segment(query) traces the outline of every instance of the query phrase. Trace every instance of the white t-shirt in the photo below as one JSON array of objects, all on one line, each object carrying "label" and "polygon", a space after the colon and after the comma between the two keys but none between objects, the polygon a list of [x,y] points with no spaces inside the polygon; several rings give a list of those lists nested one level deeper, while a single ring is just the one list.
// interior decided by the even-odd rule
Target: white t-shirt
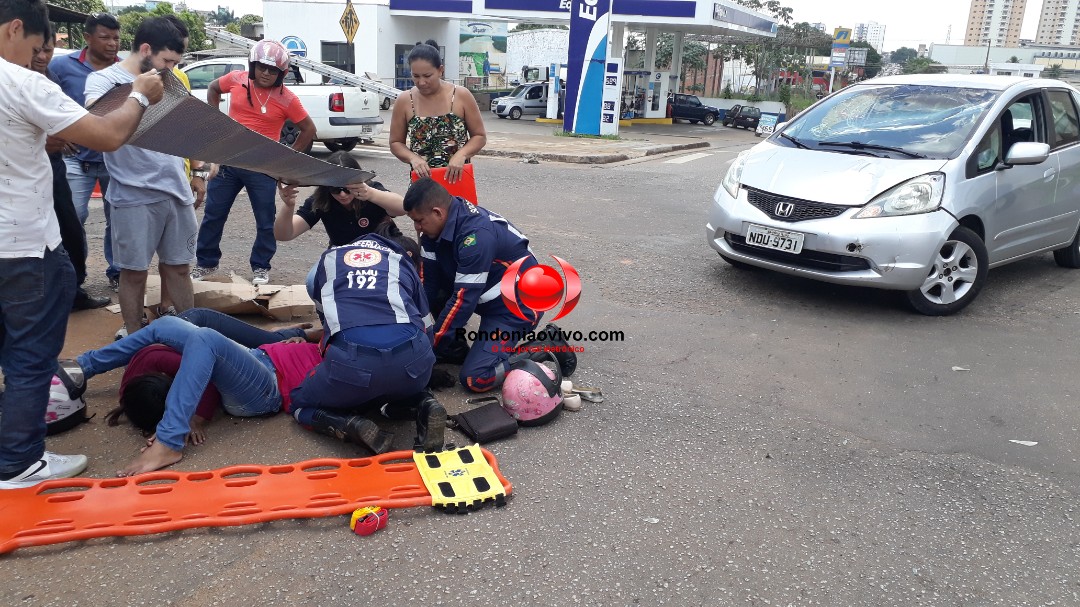
[{"label": "white t-shirt", "polygon": [[0,59],[0,258],[43,257],[46,249],[54,249],[60,245],[61,237],[53,205],[52,167],[45,151],[46,135],[54,135],[87,115],[87,111],[64,94],[59,86],[40,74]]}]

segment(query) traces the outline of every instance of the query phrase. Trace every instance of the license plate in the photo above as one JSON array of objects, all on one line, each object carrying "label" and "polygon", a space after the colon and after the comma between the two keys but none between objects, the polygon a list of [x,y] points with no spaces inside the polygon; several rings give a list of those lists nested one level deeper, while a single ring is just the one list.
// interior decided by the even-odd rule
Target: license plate
[{"label": "license plate", "polygon": [[798,232],[776,229],[750,223],[746,237],[746,243],[750,245],[797,254],[801,253],[805,235]]},{"label": "license plate", "polygon": [[372,133],[372,131],[373,127],[369,126],[363,126],[361,132],[364,134],[368,134]]}]

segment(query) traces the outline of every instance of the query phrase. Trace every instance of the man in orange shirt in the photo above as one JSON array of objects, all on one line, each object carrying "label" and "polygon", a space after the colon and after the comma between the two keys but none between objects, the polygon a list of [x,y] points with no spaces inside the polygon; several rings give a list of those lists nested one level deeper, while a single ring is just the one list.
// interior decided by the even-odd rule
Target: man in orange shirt
[{"label": "man in orange shirt", "polygon": [[[252,48],[249,59],[249,72],[233,71],[211,82],[208,88],[207,101],[212,107],[218,107],[223,94],[230,93],[229,116],[246,127],[276,141],[286,120],[293,122],[300,131],[292,147],[297,150],[306,150],[316,134],[315,125],[294,93],[282,85],[289,66],[289,54],[282,44],[273,40],[261,40]],[[220,243],[227,217],[241,189],[246,189],[255,216],[257,233],[250,257],[254,285],[269,283],[270,262],[276,250],[276,241],[273,234],[276,206],[276,180],[264,174],[236,167],[223,166],[208,186],[206,206],[197,242],[197,267],[191,271],[192,278],[197,280],[216,271],[221,257]]]}]

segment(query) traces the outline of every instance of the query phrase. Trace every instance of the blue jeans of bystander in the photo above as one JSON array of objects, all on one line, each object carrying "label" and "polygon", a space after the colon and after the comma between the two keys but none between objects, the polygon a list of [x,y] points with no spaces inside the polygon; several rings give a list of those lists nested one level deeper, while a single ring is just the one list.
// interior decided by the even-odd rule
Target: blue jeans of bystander
[{"label": "blue jeans of bystander", "polygon": [[75,274],[66,252],[62,246],[54,250],[46,250],[43,258],[0,259],[0,366],[4,374],[5,390],[0,396],[0,474],[20,473],[43,455],[45,445],[46,427],[45,419],[51,381],[57,367],[56,360],[63,347],[68,319],[75,290]]}]

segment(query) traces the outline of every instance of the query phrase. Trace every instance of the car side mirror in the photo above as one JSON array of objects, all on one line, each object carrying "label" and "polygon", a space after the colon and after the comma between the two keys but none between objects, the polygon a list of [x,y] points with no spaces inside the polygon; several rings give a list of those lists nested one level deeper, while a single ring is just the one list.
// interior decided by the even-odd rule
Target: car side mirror
[{"label": "car side mirror", "polygon": [[1008,165],[1034,165],[1039,164],[1047,160],[1049,155],[1050,150],[1049,145],[1045,143],[1029,142],[1016,142],[1010,148],[1007,154],[1004,162]]}]

